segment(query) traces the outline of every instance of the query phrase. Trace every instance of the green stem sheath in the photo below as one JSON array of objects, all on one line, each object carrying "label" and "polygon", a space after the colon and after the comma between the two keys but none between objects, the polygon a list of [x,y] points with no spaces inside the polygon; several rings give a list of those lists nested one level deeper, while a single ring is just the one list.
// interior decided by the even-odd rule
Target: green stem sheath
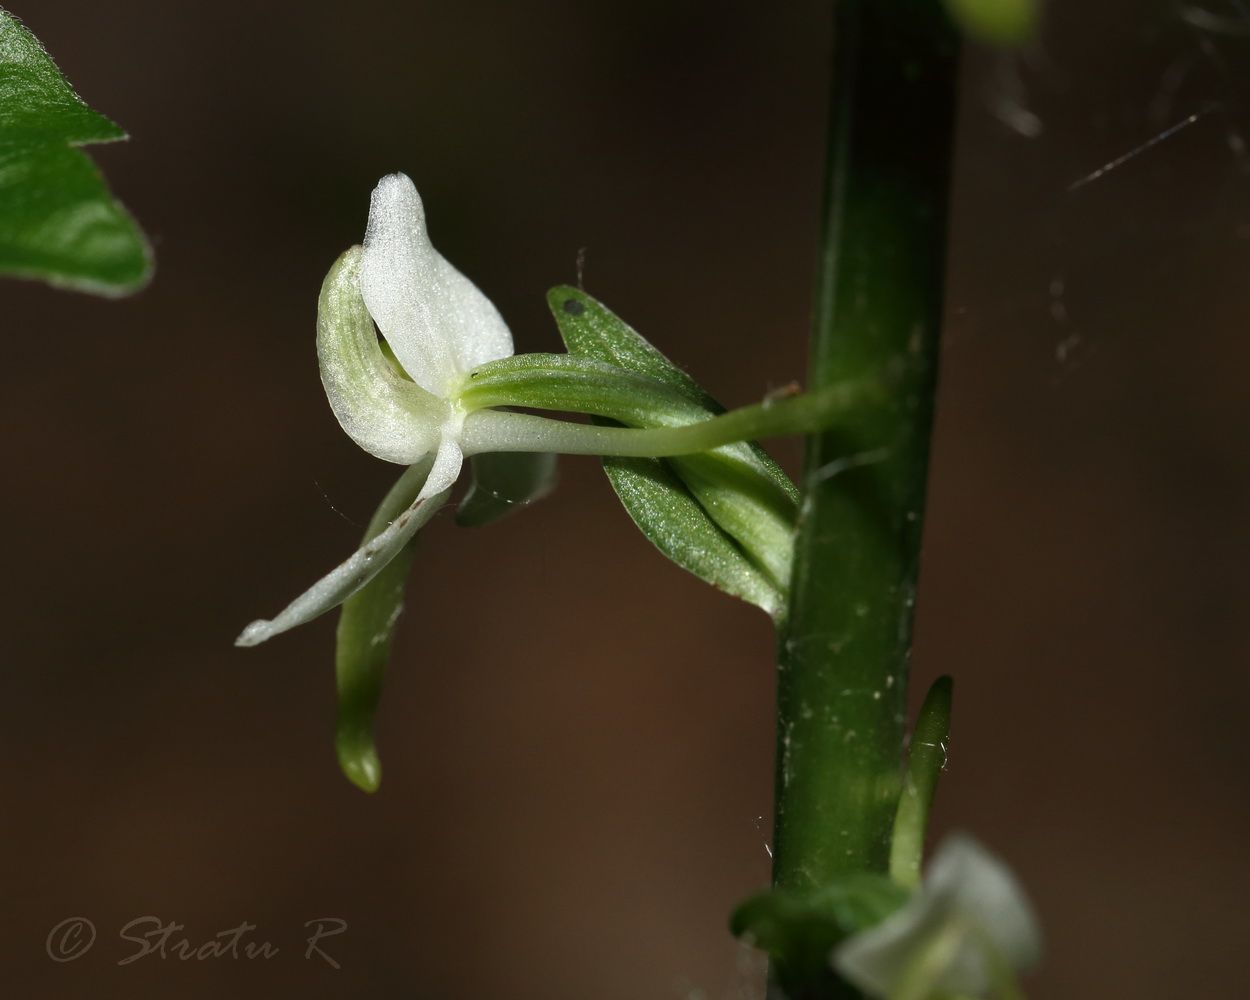
[{"label": "green stem sheath", "polygon": [[[779,627],[778,731],[774,879],[778,887],[809,888],[853,872],[886,873],[900,784],[907,676],[941,320],[957,59],[957,38],[938,0],[838,0],[836,7],[833,98],[810,374],[812,392],[884,372],[893,380],[885,404],[862,408],[809,439],[804,461],[804,487],[788,616]],[[830,996],[828,984],[810,995]]]},{"label": "green stem sheath", "polygon": [[894,823],[889,871],[894,881],[908,890],[918,889],[921,882],[921,863],[929,816],[941,773],[945,766],[950,729],[953,683],[951,677],[943,676],[934,682],[924,700],[912,736],[905,778]]}]

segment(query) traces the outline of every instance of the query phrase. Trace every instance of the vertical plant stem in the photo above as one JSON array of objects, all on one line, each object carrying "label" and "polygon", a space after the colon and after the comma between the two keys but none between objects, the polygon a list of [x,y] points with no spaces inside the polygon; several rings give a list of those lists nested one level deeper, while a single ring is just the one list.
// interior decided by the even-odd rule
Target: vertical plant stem
[{"label": "vertical plant stem", "polygon": [[886,403],[864,407],[839,429],[809,437],[804,468],[804,491],[789,611],[779,630],[778,740],[774,880],[777,887],[809,888],[853,872],[886,872],[900,783],[907,678],[941,320],[958,41],[939,0],[838,0],[835,20],[833,97],[810,377],[811,389],[877,375],[890,386]]}]

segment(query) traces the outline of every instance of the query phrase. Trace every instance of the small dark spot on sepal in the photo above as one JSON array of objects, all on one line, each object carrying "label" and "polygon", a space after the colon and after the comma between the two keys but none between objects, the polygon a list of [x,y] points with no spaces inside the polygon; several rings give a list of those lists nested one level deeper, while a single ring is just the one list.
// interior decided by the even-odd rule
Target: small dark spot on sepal
[{"label": "small dark spot on sepal", "polygon": [[579,316],[585,313],[585,307],[583,303],[575,299],[568,299],[563,304],[563,310],[569,315]]}]

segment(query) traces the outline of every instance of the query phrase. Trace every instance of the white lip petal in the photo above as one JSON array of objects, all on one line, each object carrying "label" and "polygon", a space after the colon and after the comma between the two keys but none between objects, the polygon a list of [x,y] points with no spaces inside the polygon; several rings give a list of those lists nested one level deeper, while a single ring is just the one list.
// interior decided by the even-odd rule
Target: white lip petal
[{"label": "white lip petal", "polygon": [[[253,621],[236,640],[236,646],[254,646],[301,624],[306,623],[337,606],[364,586],[394,558],[412,537],[450,497],[452,479],[439,491],[429,494],[424,486],[412,504],[385,529],[365,544],[343,563],[316,583],[272,620]],[[425,484],[430,485],[432,474]]]},{"label": "white lip petal", "polygon": [[321,377],[331,406],[344,431],[364,450],[383,460],[411,466],[434,448],[450,408],[446,401],[402,377],[380,349],[374,327],[361,296],[359,282],[361,247],[354,247],[345,252],[332,267],[323,284],[318,304],[317,347]]},{"label": "white lip petal", "polygon": [[413,183],[405,174],[384,176],[373,193],[361,265],[361,288],[365,305],[406,371],[419,386],[445,397],[451,377],[487,362],[513,354],[512,336],[492,302],[437,252],[429,240],[422,203]]}]

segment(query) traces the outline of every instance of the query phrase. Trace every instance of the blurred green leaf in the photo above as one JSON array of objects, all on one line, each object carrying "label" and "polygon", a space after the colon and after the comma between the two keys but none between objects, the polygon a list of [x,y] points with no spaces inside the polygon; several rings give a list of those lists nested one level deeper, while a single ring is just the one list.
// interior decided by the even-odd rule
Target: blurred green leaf
[{"label": "blurred green leaf", "polygon": [[110,296],[124,295],[139,289],[149,280],[152,266],[149,245],[127,212],[111,197],[98,171],[78,146],[125,139],[123,130],[82,103],[35,37],[10,14],[0,8],[0,273],[42,279],[52,284]]},{"label": "blurred green leaf", "polygon": [[877,925],[903,905],[909,893],[885,876],[868,873],[855,873],[812,891],[774,889],[752,896],[737,907],[730,917],[730,932],[769,954],[776,975],[787,997],[804,997],[833,981],[830,953],[847,935]]},{"label": "blurred green leaf", "polygon": [[1029,42],[1036,35],[1039,17],[1039,0],[945,0],[945,4],[955,22],[972,37],[986,44],[999,47],[1015,47]]},{"label": "blurred green leaf", "polygon": [[[775,615],[780,612],[788,584],[793,528],[797,512],[797,490],[779,467],[756,443],[740,443],[701,454],[664,459],[604,458],[604,467],[617,494],[640,530],[670,559],[706,581]],[[594,298],[574,288],[562,286],[549,291],[548,302],[570,354],[610,364],[667,386],[680,404],[635,419],[619,414],[625,426],[671,425],[689,423],[725,412],[723,407],[647,341]],[[603,418],[594,418],[597,423],[611,423]]]}]

